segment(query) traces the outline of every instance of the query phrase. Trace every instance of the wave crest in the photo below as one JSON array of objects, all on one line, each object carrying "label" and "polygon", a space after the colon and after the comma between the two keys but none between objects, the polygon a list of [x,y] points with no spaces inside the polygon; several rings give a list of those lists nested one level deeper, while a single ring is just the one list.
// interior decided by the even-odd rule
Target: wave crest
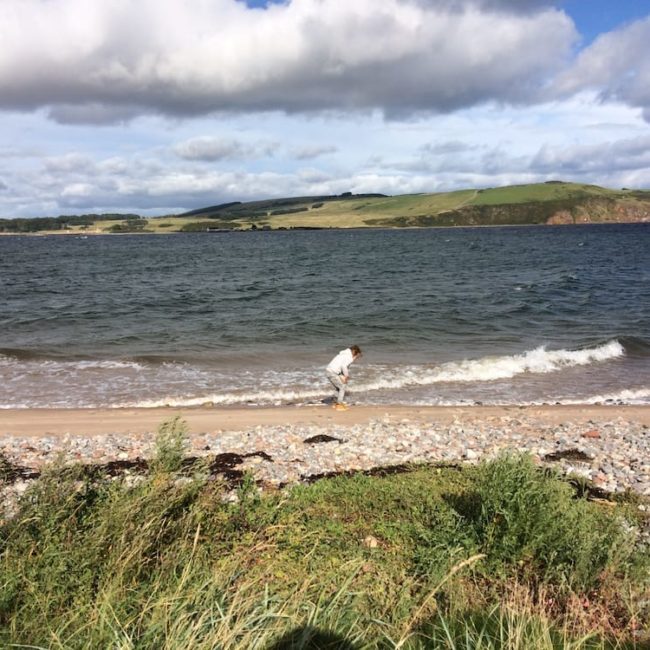
[{"label": "wave crest", "polygon": [[[614,340],[600,346],[581,350],[562,350],[550,351],[544,346],[517,355],[484,357],[479,359],[450,362],[434,367],[420,366],[394,370],[392,378],[383,372],[378,380],[355,381],[353,389],[356,395],[366,392],[390,389],[402,389],[411,386],[423,386],[441,383],[477,383],[508,379],[524,373],[548,373],[557,372],[569,367],[580,366],[611,360],[625,355],[625,351],[620,341]],[[183,407],[199,406],[209,403],[216,405],[247,405],[282,404],[319,399],[330,393],[323,377],[322,389],[268,389],[255,392],[233,392],[218,394],[211,393],[200,396],[172,396],[119,405],[125,407],[151,408],[164,406]]]},{"label": "wave crest", "polygon": [[489,381],[511,378],[523,373],[553,373],[569,367],[588,365],[625,356],[625,350],[619,341],[614,340],[595,348],[579,350],[564,350],[548,351],[544,346],[516,355],[507,356],[485,357],[475,360],[465,360],[458,362],[450,362],[442,365],[416,383],[466,382]]}]

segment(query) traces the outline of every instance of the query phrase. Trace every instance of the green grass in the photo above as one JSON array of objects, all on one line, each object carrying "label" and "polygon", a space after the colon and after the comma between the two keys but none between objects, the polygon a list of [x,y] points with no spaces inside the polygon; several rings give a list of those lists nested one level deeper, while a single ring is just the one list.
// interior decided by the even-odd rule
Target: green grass
[{"label": "green grass", "polygon": [[51,648],[322,648],[410,648],[597,648],[634,647],[632,631],[648,624],[647,597],[649,561],[627,530],[638,523],[639,509],[625,503],[604,507],[577,497],[566,483],[537,469],[528,457],[504,457],[471,469],[414,467],[407,473],[382,476],[344,476],[261,496],[250,476],[245,478],[234,502],[224,499],[224,488],[199,467],[191,476],[177,474],[184,446],[183,423],[177,420],[162,426],[154,469],[134,485],[79,468],[54,467],[23,496],[18,513],[2,526],[0,540],[0,642]]},{"label": "green grass", "polygon": [[618,197],[622,193],[596,186],[572,183],[556,182],[551,183],[542,183],[494,188],[481,190],[471,202],[472,205],[495,205],[545,201],[570,200],[583,197]]}]

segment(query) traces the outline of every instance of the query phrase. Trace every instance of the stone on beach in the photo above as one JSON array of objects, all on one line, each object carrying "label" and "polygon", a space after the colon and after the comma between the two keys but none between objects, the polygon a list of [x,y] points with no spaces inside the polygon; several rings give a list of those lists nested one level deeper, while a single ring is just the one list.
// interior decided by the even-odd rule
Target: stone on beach
[{"label": "stone on beach", "polygon": [[[249,470],[263,486],[282,486],[312,477],[346,471],[362,471],[408,463],[476,463],[505,452],[528,452],[541,463],[554,466],[563,474],[581,477],[610,492],[629,490],[650,497],[650,435],[646,425],[621,418],[590,421],[586,430],[584,424],[564,422],[555,425],[533,415],[477,416],[470,413],[446,424],[409,418],[392,418],[388,415],[362,424],[347,425],[335,422],[325,424],[259,425],[243,430],[224,430],[204,431],[190,435],[189,453],[197,457],[224,458],[227,453],[240,459],[232,466],[239,471]],[[92,437],[75,436],[5,437],[0,439],[0,453],[8,462],[35,472],[54,460],[102,465],[110,462],[152,458],[154,451],[155,433],[109,434]],[[12,490],[11,482],[5,482],[5,492]]]}]

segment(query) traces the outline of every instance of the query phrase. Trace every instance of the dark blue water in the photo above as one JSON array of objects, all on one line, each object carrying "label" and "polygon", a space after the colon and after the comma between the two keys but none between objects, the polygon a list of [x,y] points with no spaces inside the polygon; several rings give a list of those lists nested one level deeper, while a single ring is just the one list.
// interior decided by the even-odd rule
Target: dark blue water
[{"label": "dark blue water", "polygon": [[405,230],[301,231],[180,235],[0,237],[0,406],[87,406],[111,404],[288,403],[318,400],[329,392],[321,371],[336,351],[355,342],[365,350],[363,359],[354,370],[352,399],[364,403],[524,403],[544,401],[650,401],[650,224],[598,226]]}]

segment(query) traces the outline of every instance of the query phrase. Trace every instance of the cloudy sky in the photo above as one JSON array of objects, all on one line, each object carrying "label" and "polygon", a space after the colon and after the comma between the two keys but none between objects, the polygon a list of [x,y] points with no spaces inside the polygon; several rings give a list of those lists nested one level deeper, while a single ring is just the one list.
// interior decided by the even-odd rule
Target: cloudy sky
[{"label": "cloudy sky", "polygon": [[35,216],[130,210],[145,215],[166,214],[225,201],[308,194],[355,192],[414,193],[560,179],[619,187],[650,188],[650,0],[247,0],[0,0],[0,217]]}]

